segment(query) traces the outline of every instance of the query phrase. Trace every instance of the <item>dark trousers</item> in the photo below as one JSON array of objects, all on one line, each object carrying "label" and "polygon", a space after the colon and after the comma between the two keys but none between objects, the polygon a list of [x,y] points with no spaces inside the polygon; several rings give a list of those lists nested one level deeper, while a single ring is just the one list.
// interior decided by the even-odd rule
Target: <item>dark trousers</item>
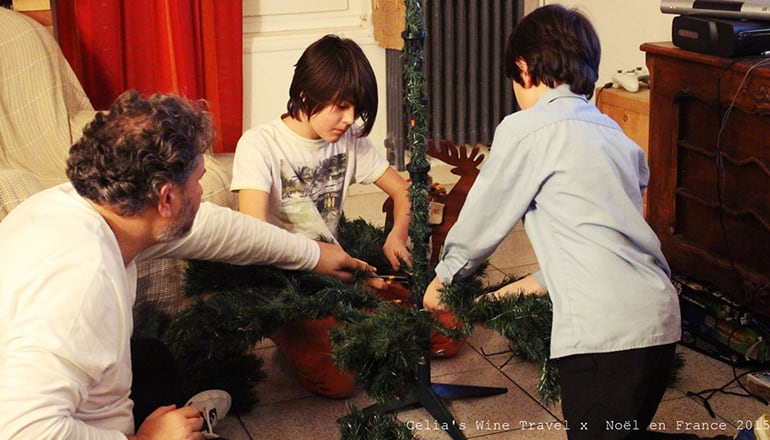
[{"label": "dark trousers", "polygon": [[[607,353],[588,354],[568,356],[557,360],[559,370],[563,413],[569,428],[568,435],[569,440],[604,440],[627,439],[672,438],[647,429],[654,416],[666,388],[675,350],[675,344]],[[673,438],[697,438],[697,436],[674,436]]]},{"label": "dark trousers", "polygon": [[131,341],[131,349],[133,378],[131,394],[131,399],[135,402],[133,410],[136,430],[147,416],[160,406],[175,404],[179,407],[184,404],[181,389],[181,377],[176,363],[167,347],[161,342],[155,339],[142,337],[133,337]]}]

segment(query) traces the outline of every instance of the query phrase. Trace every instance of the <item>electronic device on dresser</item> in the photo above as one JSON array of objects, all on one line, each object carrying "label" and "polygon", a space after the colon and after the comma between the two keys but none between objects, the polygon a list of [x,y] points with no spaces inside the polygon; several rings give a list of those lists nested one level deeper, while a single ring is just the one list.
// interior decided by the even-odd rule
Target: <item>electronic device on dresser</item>
[{"label": "electronic device on dresser", "polygon": [[736,57],[762,54],[770,50],[770,3],[766,0],[700,0],[696,1],[678,0],[662,0],[660,9],[663,13],[678,14],[672,21],[672,42],[678,47],[687,50],[726,57]]},{"label": "electronic device on dresser", "polygon": [[710,17],[721,17],[731,19],[742,19],[751,20],[770,21],[770,6],[766,0],[662,0],[660,6],[661,12],[670,14],[683,15],[696,15]]},{"label": "electronic device on dresser", "polygon": [[687,50],[726,57],[735,57],[761,54],[770,50],[770,22],[758,21],[724,19],[691,15],[682,15],[674,18],[672,24],[672,41],[676,46]]}]

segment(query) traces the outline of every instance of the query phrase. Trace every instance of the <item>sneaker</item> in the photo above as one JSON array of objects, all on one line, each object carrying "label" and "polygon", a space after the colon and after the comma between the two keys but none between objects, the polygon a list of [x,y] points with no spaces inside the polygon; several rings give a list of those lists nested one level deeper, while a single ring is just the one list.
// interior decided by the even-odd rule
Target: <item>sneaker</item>
[{"label": "sneaker", "polygon": [[218,420],[224,418],[227,414],[231,406],[232,400],[230,394],[223,390],[214,389],[201,392],[195,395],[188,400],[185,406],[194,406],[201,412],[204,419],[203,426],[201,431],[206,439],[221,438],[214,433],[214,428]]}]

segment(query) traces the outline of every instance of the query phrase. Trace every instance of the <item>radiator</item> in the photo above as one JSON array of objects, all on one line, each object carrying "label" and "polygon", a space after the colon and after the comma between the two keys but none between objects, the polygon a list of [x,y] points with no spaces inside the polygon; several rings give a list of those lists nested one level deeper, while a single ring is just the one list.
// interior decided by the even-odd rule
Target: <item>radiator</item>
[{"label": "radiator", "polygon": [[441,139],[451,139],[457,144],[491,144],[495,128],[505,115],[512,113],[515,109],[515,101],[510,81],[504,75],[503,59],[507,38],[521,14],[521,1],[511,0],[425,0],[425,14],[427,34],[425,42],[425,63],[429,87],[427,94],[429,109],[429,133],[436,143]]},{"label": "radiator", "polygon": [[[425,0],[423,4],[427,34],[424,45],[428,109],[428,136],[438,145],[439,140],[448,139],[457,144],[491,144],[495,128],[502,118],[516,109],[511,83],[504,75],[503,59],[507,37],[522,15],[524,0]],[[401,51],[387,50],[386,57],[387,69],[388,131],[386,146],[389,160],[399,169],[403,169],[405,126],[403,106],[394,103],[403,103]]]}]

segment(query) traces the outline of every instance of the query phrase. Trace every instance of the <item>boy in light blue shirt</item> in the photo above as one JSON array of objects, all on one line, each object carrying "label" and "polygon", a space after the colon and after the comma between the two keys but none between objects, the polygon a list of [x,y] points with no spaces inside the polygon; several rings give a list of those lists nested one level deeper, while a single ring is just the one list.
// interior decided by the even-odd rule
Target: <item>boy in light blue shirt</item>
[{"label": "boy in light blue shirt", "polygon": [[[600,44],[593,26],[582,14],[559,5],[550,5],[537,9],[523,19],[509,37],[505,58],[506,75],[511,78],[520,111],[506,117],[497,128],[489,156],[468,196],[458,220],[447,237],[442,258],[435,271],[437,276],[425,292],[424,307],[430,310],[441,310],[441,288],[467,275],[488,258],[521,218],[535,252],[542,272],[494,292],[499,296],[525,292],[550,295],[553,305],[551,355],[559,369],[563,414],[569,425],[568,439],[644,438],[664,392],[677,341],[681,335],[679,302],[657,237],[642,216],[642,195],[650,175],[643,150],[626,136],[617,124],[590,103],[598,76]],[[639,429],[617,431],[618,424]]]}]

